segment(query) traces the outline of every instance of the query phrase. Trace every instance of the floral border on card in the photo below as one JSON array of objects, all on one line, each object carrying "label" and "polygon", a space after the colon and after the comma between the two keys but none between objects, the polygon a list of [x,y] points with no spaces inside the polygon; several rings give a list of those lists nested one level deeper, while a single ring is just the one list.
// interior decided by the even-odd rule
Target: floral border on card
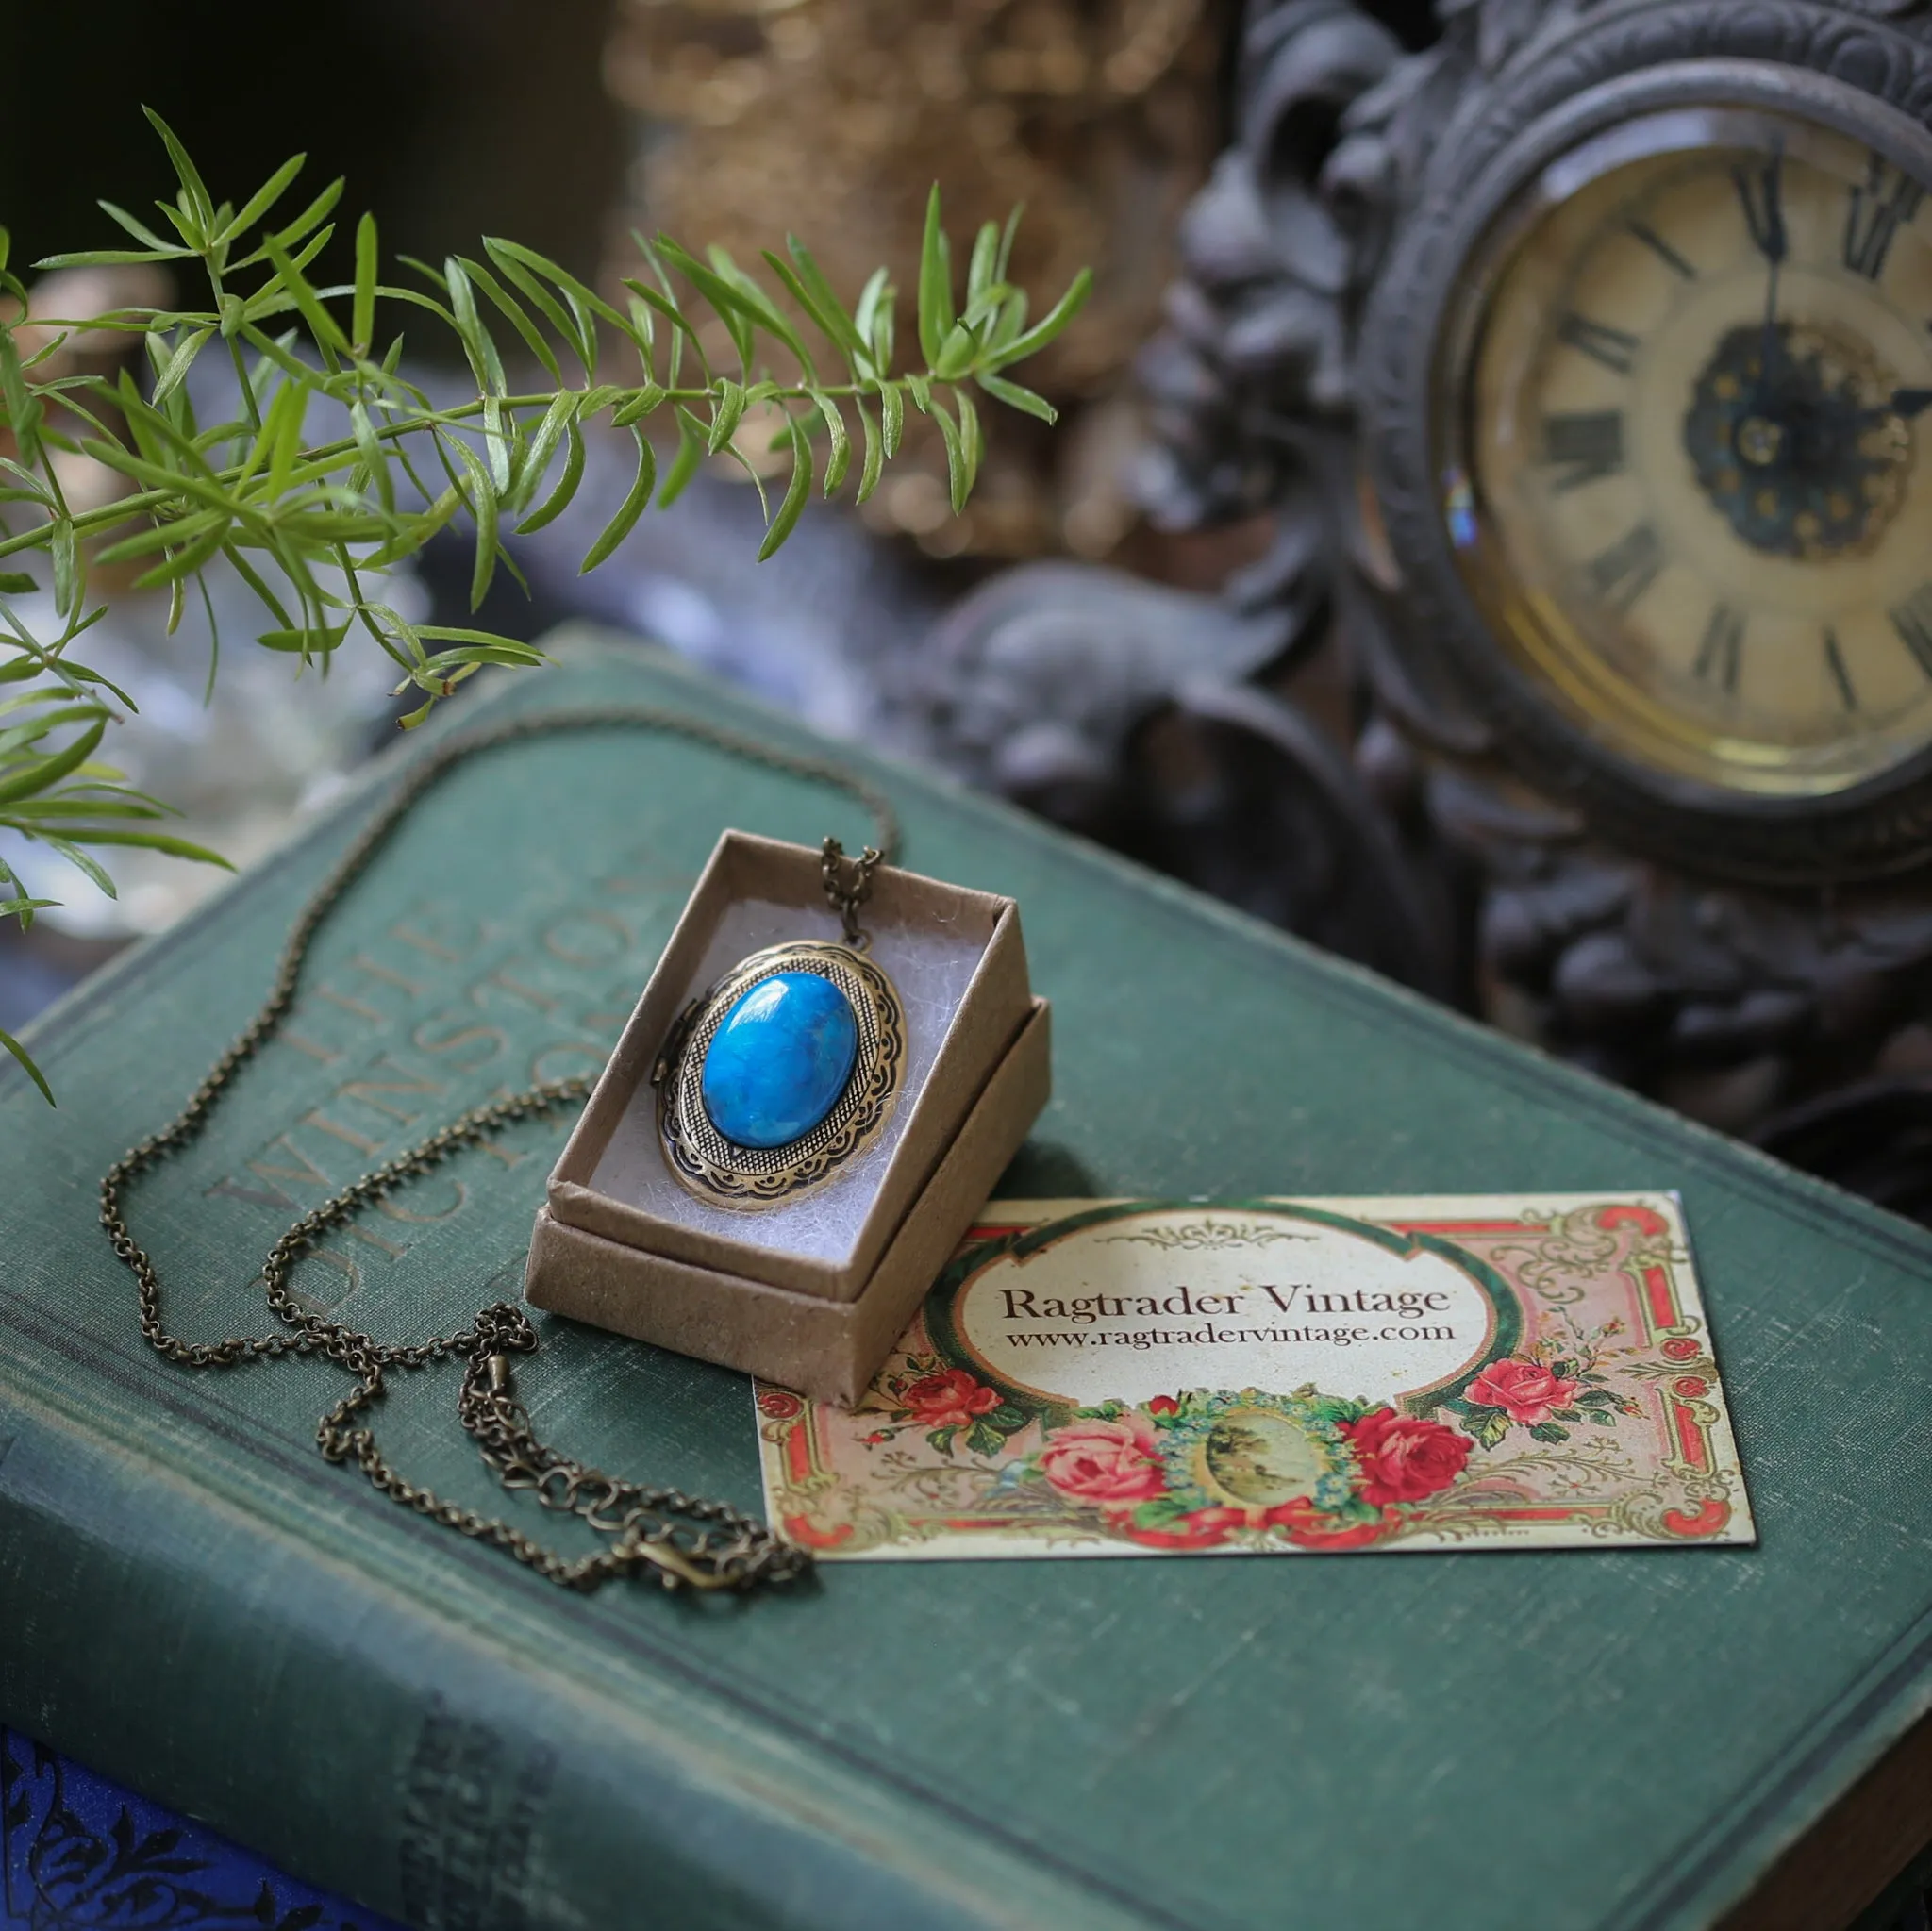
[{"label": "floral border on card", "polygon": [[[977,1226],[857,1410],[850,1414],[772,1387],[756,1390],[770,1512],[789,1538],[826,1556],[1297,1552],[1751,1540],[1749,1513],[1685,1245],[1673,1215],[1643,1200],[1600,1198],[1577,1206],[1520,1205],[1513,1214],[1445,1218],[1366,1220],[1305,1203],[1251,1200],[1208,1207],[1111,1201],[1041,1224]],[[1266,1245],[1295,1238],[1294,1221],[1355,1233],[1403,1256],[1427,1251],[1447,1259],[1481,1289],[1495,1315],[1479,1358],[1445,1382],[1382,1404],[1324,1390],[1178,1389],[1137,1402],[1061,1403],[1003,1377],[972,1350],[952,1315],[959,1297],[989,1264],[1027,1256],[1073,1233],[1161,1210],[1196,1217],[1111,1236],[1183,1250]]]}]

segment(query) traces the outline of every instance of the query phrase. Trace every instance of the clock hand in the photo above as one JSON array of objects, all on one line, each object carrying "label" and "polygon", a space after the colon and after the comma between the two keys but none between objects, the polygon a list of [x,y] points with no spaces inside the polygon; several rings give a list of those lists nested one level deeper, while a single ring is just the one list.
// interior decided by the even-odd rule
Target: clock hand
[{"label": "clock hand", "polygon": [[1754,175],[1740,164],[1733,166],[1732,176],[1752,239],[1768,262],[1767,291],[1760,343],[1757,397],[1760,401],[1771,383],[1779,347],[1776,326],[1779,273],[1790,248],[1781,198],[1782,138],[1774,143],[1770,158]]},{"label": "clock hand", "polygon": [[1883,402],[1857,410],[1857,420],[1860,429],[1875,427],[1891,419],[1909,422],[1932,408],[1932,388],[1902,387],[1895,389]]}]

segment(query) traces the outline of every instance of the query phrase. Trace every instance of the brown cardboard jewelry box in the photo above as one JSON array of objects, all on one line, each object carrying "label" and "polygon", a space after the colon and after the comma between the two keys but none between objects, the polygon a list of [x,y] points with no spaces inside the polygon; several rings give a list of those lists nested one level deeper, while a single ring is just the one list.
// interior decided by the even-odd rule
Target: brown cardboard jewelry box
[{"label": "brown cardboard jewelry box", "polygon": [[874,961],[894,981],[906,1017],[907,1052],[900,1093],[878,1139],[830,1179],[798,1199],[750,1211],[697,1199],[675,1178],[659,1146],[652,1070],[675,1019],[740,957],[780,941],[840,938],[840,920],[824,899],[817,851],[730,830],[722,837],[555,1169],[537,1222],[525,1281],[527,1303],[849,1405],[858,1398],[1046,1102],[1050,1087],[1049,1007],[1031,995],[1017,906],[1009,899],[882,867],[860,916]]}]

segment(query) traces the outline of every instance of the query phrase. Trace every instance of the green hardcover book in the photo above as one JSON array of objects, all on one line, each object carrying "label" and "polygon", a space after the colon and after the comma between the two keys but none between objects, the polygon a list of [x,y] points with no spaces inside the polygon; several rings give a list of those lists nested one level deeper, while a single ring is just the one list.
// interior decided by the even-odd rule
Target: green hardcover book
[{"label": "green hardcover book", "polygon": [[[76,992],[34,1036],[60,1110],[14,1078],[0,1093],[0,1719],[215,1825],[308,1879],[422,1927],[740,1926],[1600,1927],[1847,1923],[1932,1836],[1932,1238],[986,801],[873,762],[906,817],[908,864],[1021,901],[1037,988],[1056,1002],[1056,1094],[1006,1192],[1179,1197],[1677,1189],[1688,1216],[1760,1537],[1758,1546],[1284,1559],[830,1564],[802,1590],[721,1604],[620,1585],[582,1597],[397,1507],[312,1446],[343,1377],[313,1360],[194,1373],[158,1362],[138,1334],[131,1282],[94,1223],[100,1172],[173,1114],[260,998],[290,920],[418,747],[406,745],[286,852]],[[291,1023],[187,1153],[133,1190],[130,1218],[160,1266],[175,1330],[200,1338],[266,1327],[256,1269],[291,1219],[368,1167],[496,1090],[599,1064],[722,825],[806,840],[863,832],[848,800],[691,742],[616,730],[496,750],[435,789],[326,928]],[[547,1123],[437,1171],[303,1266],[302,1291],[385,1338],[444,1331],[515,1289],[560,1124]],[[741,1376],[555,1321],[520,1383],[543,1438],[600,1466],[758,1506],[758,1441]],[[799,748],[803,733],[667,663],[582,641],[569,669],[509,679],[447,721],[561,707],[660,704]],[[454,1364],[406,1378],[375,1418],[383,1448],[409,1477],[552,1537],[558,1523],[502,1492],[457,1425]]]}]

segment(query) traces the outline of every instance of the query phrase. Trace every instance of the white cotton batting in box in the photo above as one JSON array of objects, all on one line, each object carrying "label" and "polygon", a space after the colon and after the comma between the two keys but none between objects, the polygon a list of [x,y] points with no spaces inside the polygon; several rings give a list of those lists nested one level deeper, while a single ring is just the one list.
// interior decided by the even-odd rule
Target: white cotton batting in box
[{"label": "white cotton batting in box", "polygon": [[[930,919],[909,924],[867,915],[860,922],[872,937],[868,957],[891,979],[903,1007],[907,1050],[902,1083],[888,1121],[874,1144],[823,1186],[796,1200],[753,1212],[729,1210],[703,1202],[677,1182],[664,1158],[657,1123],[658,1090],[641,1079],[593,1169],[591,1184],[597,1192],[645,1212],[746,1244],[838,1265],[851,1257],[885,1171],[900,1143],[986,949],[988,935],[977,919],[957,925]],[[832,910],[752,899],[727,904],[676,1005],[680,1012],[746,956],[771,945],[801,940],[840,941],[841,924]]]}]

